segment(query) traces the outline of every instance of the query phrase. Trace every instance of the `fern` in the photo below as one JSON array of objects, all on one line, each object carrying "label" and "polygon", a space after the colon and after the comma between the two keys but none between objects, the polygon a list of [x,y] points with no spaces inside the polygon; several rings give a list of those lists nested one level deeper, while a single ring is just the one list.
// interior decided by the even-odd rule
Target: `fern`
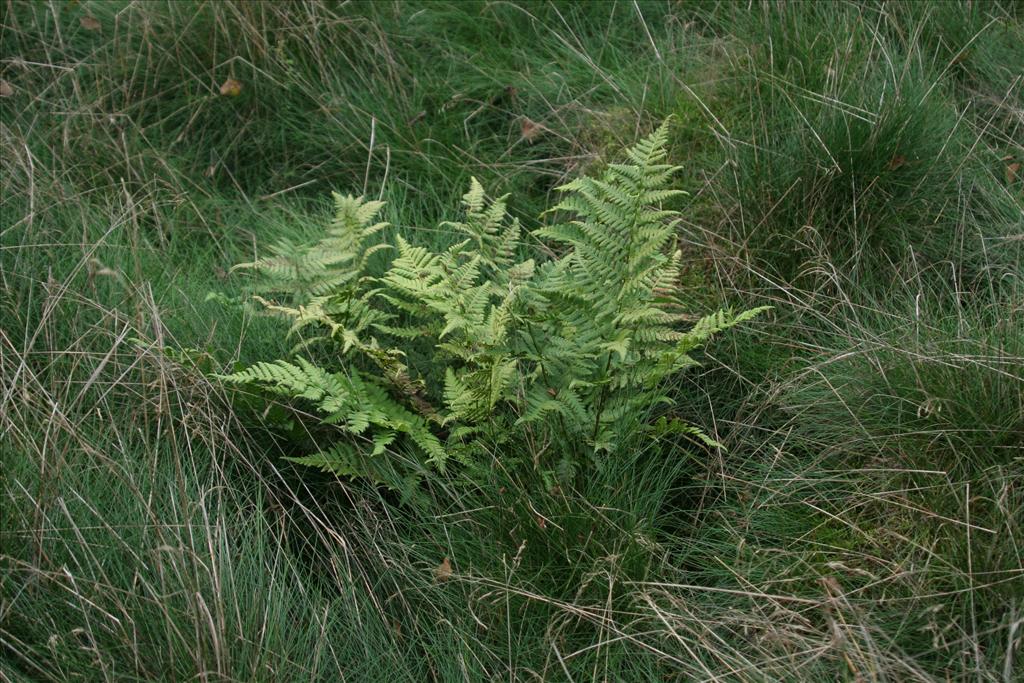
[{"label": "fern", "polygon": [[513,262],[520,232],[520,226],[517,218],[509,222],[506,210],[508,194],[490,202],[486,199],[484,190],[476,178],[471,178],[470,189],[461,199],[466,213],[466,219],[462,222],[446,222],[441,225],[467,235],[469,239],[465,245],[479,258],[488,270],[488,275],[494,278],[499,278]]},{"label": "fern", "polygon": [[443,469],[447,458],[445,449],[422,415],[416,414],[388,395],[386,391],[372,381],[365,380],[357,370],[332,373],[299,356],[294,364],[283,360],[271,363],[260,362],[243,371],[218,377],[225,382],[256,387],[273,394],[307,402],[320,414],[322,423],[338,426],[353,437],[364,437],[363,442],[355,441],[345,447],[351,457],[341,458],[339,451],[329,460],[322,453],[298,459],[304,464],[315,464],[322,468],[331,467],[330,462],[338,463],[332,469],[339,474],[351,475],[367,473],[352,471],[358,461],[352,454],[374,457],[382,455],[397,437],[402,436],[421,453],[426,463]]},{"label": "fern", "polygon": [[[682,303],[674,297],[682,256],[673,244],[678,214],[664,205],[684,193],[670,187],[677,168],[665,162],[668,128],[664,125],[626,152],[626,163],[610,165],[600,178],[582,177],[559,188],[563,198],[549,212],[565,219],[532,233],[563,253],[536,265],[532,259],[519,261],[521,226],[507,215],[507,196],[490,200],[475,178],[462,199],[463,217],[441,225],[459,240],[441,252],[415,245],[398,235],[393,244],[379,241],[384,224],[375,220],[382,203],[335,195],[336,217],[323,239],[306,247],[280,242],[267,258],[235,267],[257,273],[257,300],[268,312],[291,319],[289,334],[307,335],[296,349],[304,352],[324,341],[340,355],[326,369],[302,358],[255,365],[221,379],[313,405],[325,424],[337,425],[348,437],[330,448],[295,460],[345,476],[361,477],[402,488],[427,467],[443,468],[450,456],[468,464],[491,456],[499,445],[515,440],[556,444],[548,461],[535,463],[551,477],[577,472],[585,465],[576,455],[613,453],[646,434],[686,434],[709,446],[718,445],[696,428],[662,416],[671,401],[664,389],[667,378],[697,363],[689,354],[720,332],[753,318],[765,309],[710,314],[686,330]],[[370,257],[385,248],[395,255],[381,275],[371,274]]]},{"label": "fern", "polygon": [[261,276],[260,291],[285,294],[297,297],[306,297],[336,294],[364,271],[368,259],[377,251],[388,248],[388,244],[376,242],[376,237],[388,224],[374,221],[384,202],[365,202],[360,198],[334,193],[335,217],[323,238],[312,245],[296,245],[284,239],[270,248],[272,256],[247,263],[238,264],[231,270],[254,270]]}]

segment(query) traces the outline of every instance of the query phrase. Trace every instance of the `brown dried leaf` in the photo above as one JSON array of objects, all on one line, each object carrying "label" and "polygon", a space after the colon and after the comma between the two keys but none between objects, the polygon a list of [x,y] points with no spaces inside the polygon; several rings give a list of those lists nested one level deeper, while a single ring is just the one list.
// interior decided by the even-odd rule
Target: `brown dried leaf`
[{"label": "brown dried leaf", "polygon": [[1022,166],[1021,162],[1013,162],[1015,163],[1008,164],[1005,169],[1005,175],[1007,184],[1011,184],[1014,183],[1018,176]]},{"label": "brown dried leaf", "polygon": [[905,165],[907,161],[906,157],[902,155],[895,155],[890,161],[887,167],[889,171],[894,171]]},{"label": "brown dried leaf", "polygon": [[544,126],[531,120],[527,117],[523,117],[521,121],[521,135],[527,142],[532,141],[546,130]]},{"label": "brown dried leaf", "polygon": [[222,96],[236,97],[240,95],[242,88],[242,83],[234,78],[227,78],[220,87],[219,91]]},{"label": "brown dried leaf", "polygon": [[99,31],[102,27],[101,23],[95,18],[89,15],[80,17],[80,24],[83,29],[89,31]]},{"label": "brown dried leaf", "polygon": [[450,579],[452,575],[452,566],[449,558],[445,557],[441,563],[434,569],[434,574],[436,581],[441,582]]},{"label": "brown dried leaf", "polygon": [[830,598],[834,598],[843,595],[843,590],[838,580],[833,576],[824,576],[820,580]]},{"label": "brown dried leaf", "polygon": [[0,80],[0,97],[11,97],[14,93],[14,88],[8,81],[4,80]]}]

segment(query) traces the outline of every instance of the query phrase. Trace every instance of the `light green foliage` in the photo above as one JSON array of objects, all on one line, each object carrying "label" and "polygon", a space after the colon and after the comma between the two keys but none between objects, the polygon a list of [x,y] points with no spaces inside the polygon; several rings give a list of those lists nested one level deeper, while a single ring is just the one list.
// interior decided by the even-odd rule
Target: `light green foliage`
[{"label": "light green foliage", "polygon": [[[354,439],[298,461],[345,475],[373,475],[367,464],[400,446],[412,450],[422,463],[443,468],[450,454],[466,462],[477,461],[500,443],[514,437],[533,444],[534,464],[549,472],[571,473],[584,464],[580,460],[601,452],[615,453],[670,401],[663,389],[666,379],[696,363],[688,354],[713,335],[757,315],[762,308],[735,314],[719,310],[684,331],[683,305],[674,295],[681,255],[672,244],[678,214],[662,205],[682,192],[667,188],[676,168],[664,162],[667,127],[663,126],[627,152],[628,163],[611,165],[601,178],[582,177],[559,188],[565,198],[549,211],[570,220],[537,230],[535,236],[567,250],[536,268],[533,260],[516,261],[520,224],[507,216],[506,196],[490,201],[475,178],[463,198],[464,220],[443,225],[465,239],[438,253],[396,236],[396,256],[382,277],[369,274],[368,257],[388,245],[376,241],[384,224],[374,221],[383,204],[335,194],[337,216],[326,238],[306,247],[278,244],[270,257],[240,266],[260,273],[259,291],[290,299],[282,304],[258,298],[268,310],[292,319],[292,334],[312,326],[324,332],[300,343],[299,350],[327,337],[341,353],[336,370],[329,371],[305,359],[258,364],[223,378],[230,383],[261,387],[270,393],[311,403],[326,423],[341,426]],[[414,353],[427,359],[413,371],[406,360]],[[681,430],[713,445],[698,429]]]},{"label": "light green foliage", "polygon": [[334,193],[335,217],[325,237],[313,245],[297,245],[287,240],[280,241],[269,249],[273,256],[250,263],[237,264],[232,270],[251,269],[258,271],[263,277],[262,290],[273,292],[288,292],[301,299],[336,293],[344,288],[365,269],[368,258],[376,251],[387,246],[376,242],[374,238],[388,224],[372,221],[383,206],[383,202],[362,202]]}]

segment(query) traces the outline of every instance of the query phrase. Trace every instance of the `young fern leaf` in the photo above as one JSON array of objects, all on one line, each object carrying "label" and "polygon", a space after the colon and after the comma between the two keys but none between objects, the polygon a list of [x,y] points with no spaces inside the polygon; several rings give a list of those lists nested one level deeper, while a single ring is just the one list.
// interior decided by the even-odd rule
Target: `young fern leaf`
[{"label": "young fern leaf", "polygon": [[517,218],[508,223],[507,207],[508,194],[488,202],[483,188],[475,177],[470,179],[470,190],[462,197],[462,204],[465,211],[465,220],[461,222],[444,222],[440,225],[468,236],[468,243],[461,244],[459,249],[466,249],[479,258],[489,277],[500,281],[500,275],[513,263],[520,233],[520,225]]},{"label": "young fern leaf", "polygon": [[383,206],[383,202],[365,202],[360,198],[334,193],[335,215],[324,238],[310,245],[297,245],[285,239],[270,247],[272,256],[234,266],[231,271],[252,270],[260,276],[259,291],[289,296],[297,303],[303,303],[311,297],[335,293],[343,289],[362,273],[371,255],[390,246],[377,241],[376,236],[388,223],[373,221]]}]

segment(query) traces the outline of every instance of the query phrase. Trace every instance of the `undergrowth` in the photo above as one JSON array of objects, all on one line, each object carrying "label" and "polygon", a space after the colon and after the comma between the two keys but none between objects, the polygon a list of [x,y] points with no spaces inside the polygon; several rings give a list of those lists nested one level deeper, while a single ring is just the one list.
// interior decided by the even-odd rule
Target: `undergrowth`
[{"label": "undergrowth", "polygon": [[[1015,3],[532,3],[9,2],[0,5],[0,678],[15,680],[916,680],[1016,680],[1024,627],[1023,481],[1024,383],[1022,15]],[[253,282],[229,269],[267,257],[268,244],[314,244],[332,229],[331,191],[361,195],[385,223],[373,239],[440,258],[467,237],[453,211],[475,177],[521,226],[510,261],[479,268],[489,276],[522,261],[556,263],[577,248],[544,238],[559,186],[599,177],[667,118],[664,164],[682,167],[668,186],[680,220],[667,239],[680,251],[672,277],[682,330],[722,306],[774,311],[692,353],[701,366],[664,376],[658,392],[674,401],[669,415],[721,445],[710,447],[679,429],[633,429],[657,416],[633,410],[614,449],[573,477],[551,478],[544,457],[575,442],[591,453],[604,438],[504,440],[485,433],[471,477],[429,470],[414,449],[391,448],[396,470],[419,472],[414,501],[366,480],[313,471],[288,461],[340,440],[303,402],[267,403],[210,380],[291,353],[315,328],[285,338],[281,321],[241,304]],[[424,378],[424,398],[446,410],[443,369],[432,362],[443,313],[420,343],[400,343],[410,380]],[[310,342],[299,354],[340,370],[335,342]],[[365,276],[385,279],[396,255],[372,254]],[[516,394],[497,403],[510,425],[525,413]],[[353,367],[382,372],[364,356]],[[455,379],[472,368],[455,359]]]}]

